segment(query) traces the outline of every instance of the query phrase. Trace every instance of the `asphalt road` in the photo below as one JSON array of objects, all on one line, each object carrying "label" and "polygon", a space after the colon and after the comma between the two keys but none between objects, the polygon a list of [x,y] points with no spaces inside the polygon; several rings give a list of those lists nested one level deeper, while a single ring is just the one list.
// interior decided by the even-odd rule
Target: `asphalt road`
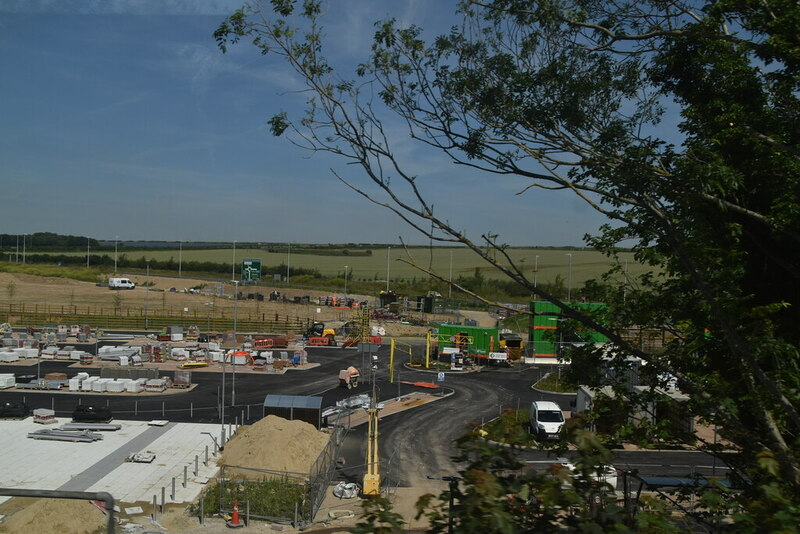
[{"label": "asphalt road", "polygon": [[[535,400],[554,400],[568,411],[570,398],[558,395],[543,395],[530,387],[548,368],[519,366],[511,369],[486,368],[478,372],[447,374],[443,383],[443,399],[382,418],[379,427],[382,476],[385,481],[401,486],[417,486],[429,476],[437,477],[456,474],[458,468],[451,460],[453,441],[464,434],[473,426],[498,416],[504,409],[525,407]],[[350,365],[363,369],[362,355],[354,349],[309,347],[309,361],[320,365],[303,371],[291,370],[282,375],[247,373],[225,373],[226,421],[254,421],[261,417],[263,403],[267,394],[322,396],[324,409],[349,396],[370,392],[371,386],[366,379],[354,391],[338,387],[338,371]],[[162,417],[172,421],[213,423],[220,421],[219,400],[223,373],[196,372],[191,376],[197,386],[190,391],[165,395],[130,396],[44,392],[0,392],[0,401],[24,399],[31,409],[43,407],[55,409],[58,416],[69,416],[78,403],[108,404],[117,419],[148,420]],[[685,476],[693,473],[724,474],[723,466],[704,453],[678,451],[614,451],[614,465],[620,469],[636,470],[639,474]],[[359,479],[364,470],[366,424],[350,430],[340,451],[344,464],[339,474],[342,479]],[[379,350],[379,368],[375,386],[382,401],[415,390],[414,386],[388,383],[388,346]],[[436,374],[406,369],[397,361],[396,369],[402,381],[436,381]],[[77,372],[75,367],[68,368],[73,362],[45,361],[41,363],[41,375],[50,372],[64,372],[71,376]],[[27,366],[0,366],[0,373],[37,376],[37,365]],[[523,456],[534,465],[546,465],[554,459],[544,451],[533,451]],[[80,367],[91,374],[99,374],[98,368]]]}]

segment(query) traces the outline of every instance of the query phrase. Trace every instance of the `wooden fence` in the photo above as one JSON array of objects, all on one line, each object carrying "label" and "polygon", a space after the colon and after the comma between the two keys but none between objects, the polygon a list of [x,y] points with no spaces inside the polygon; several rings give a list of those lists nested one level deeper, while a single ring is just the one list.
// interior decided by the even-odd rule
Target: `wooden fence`
[{"label": "wooden fence", "polygon": [[[202,331],[212,331],[221,332],[234,330],[234,315],[221,310],[205,313],[194,311],[184,312],[184,310],[131,308],[121,309],[66,305],[16,304],[0,304],[0,322],[7,322],[16,327],[41,327],[45,325],[89,325],[93,328],[108,330],[144,330],[159,331],[169,326],[196,326]],[[311,318],[295,317],[273,313],[257,313],[239,310],[236,319],[236,331],[243,333],[275,333],[298,334],[306,331],[313,322]]]}]

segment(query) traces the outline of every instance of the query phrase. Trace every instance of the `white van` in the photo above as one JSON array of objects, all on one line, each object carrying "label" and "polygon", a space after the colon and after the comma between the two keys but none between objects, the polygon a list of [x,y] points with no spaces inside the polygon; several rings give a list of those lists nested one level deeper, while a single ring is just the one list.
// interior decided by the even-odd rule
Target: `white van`
[{"label": "white van", "polygon": [[120,289],[134,289],[135,285],[130,279],[126,278],[109,278],[108,283],[109,288],[113,290]]},{"label": "white van", "polygon": [[530,424],[531,432],[541,441],[548,439],[559,439],[564,422],[564,415],[560,408],[556,403],[549,401],[536,401],[531,404],[530,413]]}]

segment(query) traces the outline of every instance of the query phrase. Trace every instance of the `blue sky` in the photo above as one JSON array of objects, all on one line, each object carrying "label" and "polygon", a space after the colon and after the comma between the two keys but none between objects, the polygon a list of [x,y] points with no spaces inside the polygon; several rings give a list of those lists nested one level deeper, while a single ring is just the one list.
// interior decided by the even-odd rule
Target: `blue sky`
[{"label": "blue sky", "polygon": [[[0,0],[0,177],[4,201],[0,216],[0,233],[18,234],[46,231],[108,239],[136,240],[311,242],[423,243],[427,242],[394,215],[365,201],[334,178],[328,169],[352,172],[342,162],[309,154],[268,133],[265,123],[277,110],[297,111],[306,98],[293,92],[301,83],[277,58],[261,56],[250,44],[234,45],[226,55],[217,50],[212,34],[222,19],[242,4],[239,0],[68,1]],[[404,154],[424,189],[451,223],[474,239],[488,231],[500,234],[500,241],[515,245],[581,245],[583,234],[593,232],[603,220],[570,195],[516,196],[524,183],[475,174],[411,145],[401,132],[397,140],[398,152]],[[340,63],[356,64],[368,52],[374,21],[389,15],[430,28],[449,26],[455,2],[332,0],[327,33],[335,37],[331,54]]]}]

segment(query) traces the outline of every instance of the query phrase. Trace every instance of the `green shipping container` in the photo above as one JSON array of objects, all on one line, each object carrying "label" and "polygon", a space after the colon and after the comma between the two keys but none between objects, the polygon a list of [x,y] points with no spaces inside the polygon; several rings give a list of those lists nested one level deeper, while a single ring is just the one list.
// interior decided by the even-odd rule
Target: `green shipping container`
[{"label": "green shipping container", "polygon": [[488,358],[490,352],[496,352],[500,350],[498,328],[494,327],[485,327],[458,325],[445,323],[440,325],[438,329],[438,334],[439,352],[445,347],[460,347],[464,353]]},{"label": "green shipping container", "polygon": [[[529,345],[532,351],[532,355],[536,357],[550,357],[554,358],[558,356],[558,345],[559,327],[563,319],[561,309],[549,302],[543,301],[534,301],[529,305],[532,313],[529,325]],[[576,333],[579,339],[561,339],[565,343],[583,342],[588,343],[607,343],[608,339],[600,333],[587,329],[583,329]],[[570,304],[574,309],[590,311],[606,308],[604,303],[586,303],[582,302]]]}]

